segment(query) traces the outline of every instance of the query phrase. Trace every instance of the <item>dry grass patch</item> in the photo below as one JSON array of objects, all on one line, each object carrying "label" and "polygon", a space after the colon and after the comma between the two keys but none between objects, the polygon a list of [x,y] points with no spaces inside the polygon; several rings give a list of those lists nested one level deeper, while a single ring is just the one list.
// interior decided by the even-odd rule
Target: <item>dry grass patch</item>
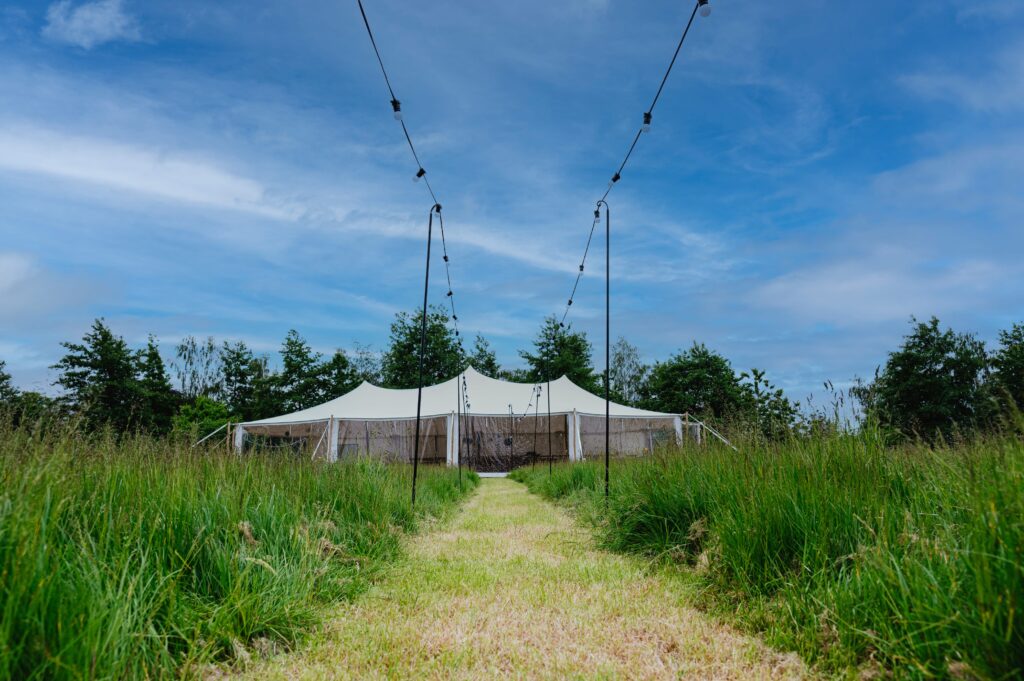
[{"label": "dry grass patch", "polygon": [[651,570],[635,558],[597,550],[588,532],[572,521],[564,511],[529,494],[522,485],[505,479],[484,480],[478,493],[448,527],[412,539],[408,558],[395,566],[365,598],[340,608],[318,640],[301,653],[281,656],[249,671],[252,676],[278,678],[437,678],[472,679],[506,677],[531,679],[578,678],[638,679],[659,678],[801,678],[807,674],[796,658],[770,652],[756,641],[719,624],[688,606],[692,595],[685,582]]}]

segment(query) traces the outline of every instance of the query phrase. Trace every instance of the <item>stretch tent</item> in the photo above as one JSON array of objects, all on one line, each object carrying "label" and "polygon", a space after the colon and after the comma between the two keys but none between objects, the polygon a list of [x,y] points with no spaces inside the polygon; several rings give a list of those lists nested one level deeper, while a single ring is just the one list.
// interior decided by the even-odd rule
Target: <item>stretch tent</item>
[{"label": "stretch tent", "polygon": [[[580,387],[564,376],[545,384],[522,384],[490,378],[469,367],[463,373],[443,383],[423,388],[419,456],[424,463],[465,464],[477,470],[504,470],[533,461],[553,459],[581,460],[604,455],[605,401]],[[258,440],[305,442],[313,448],[313,456],[335,461],[356,456],[374,456],[390,461],[412,462],[417,404],[417,389],[387,389],[364,382],[350,392],[326,403],[285,415],[239,424],[234,431],[234,447],[240,453],[248,443]],[[685,434],[699,441],[701,434],[700,425],[681,416],[610,403],[610,450],[619,455],[636,455],[651,451],[657,444],[681,441]]]}]

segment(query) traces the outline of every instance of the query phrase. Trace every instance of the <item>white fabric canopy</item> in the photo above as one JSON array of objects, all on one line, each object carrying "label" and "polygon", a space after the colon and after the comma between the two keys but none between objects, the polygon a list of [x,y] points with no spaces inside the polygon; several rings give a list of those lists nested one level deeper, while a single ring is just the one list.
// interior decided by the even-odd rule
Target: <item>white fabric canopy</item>
[{"label": "white fabric canopy", "polygon": [[[463,375],[466,381],[466,399],[470,405],[469,414],[483,416],[508,416],[510,404],[515,415],[522,415],[531,401],[532,393],[537,385],[510,382],[487,377],[469,366],[463,374],[439,384],[423,388],[421,417],[445,416],[463,410],[460,382]],[[387,389],[364,382],[350,392],[326,403],[288,414],[243,424],[247,426],[302,423],[325,421],[332,417],[353,420],[395,420],[416,418],[417,389]],[[575,411],[579,414],[601,416],[605,415],[605,401],[562,376],[550,383],[551,414],[565,414]],[[639,409],[614,403],[610,404],[610,415],[617,417],[670,417],[676,415]],[[541,411],[547,413],[547,394],[541,396]],[[541,387],[546,391],[548,386],[544,382]]]},{"label": "white fabric canopy", "polygon": [[[483,465],[502,465],[540,456],[583,460],[585,442],[588,450],[598,450],[597,432],[604,433],[605,400],[581,388],[564,376],[547,384],[516,383],[490,378],[469,367],[464,373],[440,384],[423,388],[419,450],[421,459],[443,461],[453,466],[460,461],[460,449],[466,448],[470,460]],[[415,439],[411,424],[416,418],[418,389],[387,389],[364,382],[352,391],[326,403],[285,415],[239,424],[235,431],[235,448],[241,452],[247,434],[304,438],[317,443],[314,453],[335,461],[346,452],[389,455],[394,460],[408,460]],[[613,448],[622,454],[649,451],[661,440],[654,431],[682,440],[681,416],[610,403],[611,431],[616,433]],[[557,446],[550,438],[551,431],[556,432]],[[549,396],[551,419],[547,419]]]}]

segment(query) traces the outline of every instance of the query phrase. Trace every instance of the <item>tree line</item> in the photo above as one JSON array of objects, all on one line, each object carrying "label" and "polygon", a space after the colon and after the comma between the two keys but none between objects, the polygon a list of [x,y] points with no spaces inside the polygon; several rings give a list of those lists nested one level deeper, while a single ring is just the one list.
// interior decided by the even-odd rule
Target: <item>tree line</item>
[{"label": "tree line", "polygon": [[[76,417],[87,430],[139,431],[162,435],[175,431],[208,433],[226,422],[254,420],[308,408],[347,393],[364,381],[391,388],[412,388],[418,385],[421,311],[398,313],[391,325],[388,344],[380,354],[362,344],[327,356],[315,351],[295,329],[288,332],[281,345],[277,363],[243,343],[186,337],[175,346],[172,360],[166,363],[153,336],[142,349],[134,349],[99,318],[79,342],[62,342],[65,354],[54,366],[58,398],[16,389],[0,360],[0,405],[18,421]],[[803,409],[769,381],[764,370],[737,371],[726,358],[700,342],[652,364],[644,364],[638,349],[622,337],[611,347],[610,388],[614,401],[657,411],[689,414],[729,429],[773,440],[842,426],[842,400],[853,399],[860,424],[882,428],[895,439],[949,437],[1004,426],[1024,399],[1024,324],[999,333],[999,347],[992,353],[975,336],[942,328],[935,317],[926,323],[911,319],[911,330],[870,381],[858,380],[846,394],[834,391],[833,413],[809,406]],[[587,390],[602,395],[605,374],[593,366],[593,348],[585,333],[561,325],[554,316],[544,320],[529,348],[519,351],[524,367],[502,368],[486,338],[478,334],[468,349],[450,327],[444,308],[427,309],[427,337],[423,368],[425,385],[450,379],[469,364],[487,376],[535,384],[564,375]]]}]

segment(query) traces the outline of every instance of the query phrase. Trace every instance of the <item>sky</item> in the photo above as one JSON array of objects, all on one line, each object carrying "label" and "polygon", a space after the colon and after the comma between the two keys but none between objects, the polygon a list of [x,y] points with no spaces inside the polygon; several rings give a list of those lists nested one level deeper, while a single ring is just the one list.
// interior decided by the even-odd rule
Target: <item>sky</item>
[{"label": "sky", "polygon": [[[0,355],[20,387],[51,392],[62,341],[79,339],[97,316],[136,346],[155,333],[169,358],[175,342],[190,334],[243,341],[272,354],[292,327],[324,353],[361,343],[381,350],[395,313],[421,303],[429,201],[392,110],[355,1],[62,0],[0,4]],[[612,333],[636,344],[645,360],[654,362],[700,341],[727,356],[738,370],[758,367],[797,401],[872,373],[899,344],[912,315],[975,333],[993,347],[999,330],[1024,319],[1024,1],[854,3],[814,0],[773,3],[712,0],[712,16],[697,19],[643,138],[612,195]],[[517,350],[528,346],[545,316],[564,311],[598,200],[622,157],[656,89],[692,6],[668,0],[520,0],[516,3],[364,1],[409,129],[443,208],[455,298],[464,335],[484,334],[506,366],[522,366]],[[569,320],[592,339],[596,358],[603,357],[603,237],[598,234]],[[430,301],[443,304],[447,288],[436,249]]]}]

